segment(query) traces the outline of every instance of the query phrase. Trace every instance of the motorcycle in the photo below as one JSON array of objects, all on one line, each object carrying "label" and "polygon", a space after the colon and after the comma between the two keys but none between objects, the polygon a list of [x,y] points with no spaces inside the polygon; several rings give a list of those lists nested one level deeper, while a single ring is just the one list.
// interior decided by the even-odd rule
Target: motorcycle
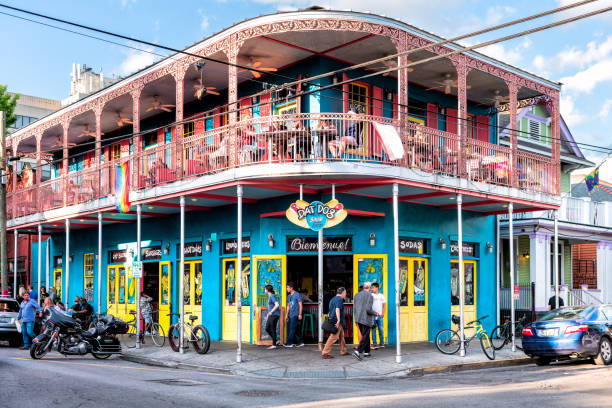
[{"label": "motorcycle", "polygon": [[40,359],[54,348],[63,355],[84,355],[90,352],[96,359],[106,359],[112,355],[121,353],[121,346],[116,334],[125,334],[128,330],[127,324],[111,315],[105,316],[99,319],[96,325],[86,330],[82,328],[81,324],[70,316],[56,309],[48,308],[44,314],[41,333],[33,339],[33,343],[30,349],[30,356],[34,359]]}]

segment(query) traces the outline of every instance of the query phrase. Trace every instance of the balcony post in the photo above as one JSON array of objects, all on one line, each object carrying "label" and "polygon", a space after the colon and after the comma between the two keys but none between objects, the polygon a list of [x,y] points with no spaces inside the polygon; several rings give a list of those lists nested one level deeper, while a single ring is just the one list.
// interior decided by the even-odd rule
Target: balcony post
[{"label": "balcony post", "polygon": [[236,65],[238,60],[239,47],[236,35],[233,35],[230,40],[229,49],[226,51],[229,63],[228,70],[228,94],[229,128],[229,167],[233,167],[236,165],[238,148],[236,127],[237,117],[237,93],[237,69]]},{"label": "balcony post", "polygon": [[18,292],[18,285],[17,287],[18,281],[17,277],[18,271],[18,236],[19,234],[17,229],[15,229],[14,232],[14,241],[13,264],[14,281],[13,290],[13,295],[16,299]]},{"label": "balcony post", "polygon": [[517,105],[518,103],[517,98],[518,88],[515,82],[507,82],[509,93],[510,120],[509,127],[509,141],[511,153],[510,154],[510,160],[508,172],[508,182],[511,187],[516,187],[517,155]]},{"label": "balcony post", "polygon": [[[132,161],[132,168],[130,169],[132,173],[132,186],[140,187],[140,175],[142,171],[144,171],[141,161],[138,157],[138,154],[142,145],[140,133],[140,99],[143,87],[139,87],[131,91],[132,101],[132,130],[133,136],[132,138],[134,155],[137,159]],[[112,192],[115,186],[109,186],[110,191]],[[111,173],[115,170],[110,168]],[[110,184],[110,177],[109,182]]]},{"label": "balcony post", "polygon": [[42,158],[41,157],[41,134],[37,132],[36,137],[36,168],[35,183],[36,189],[35,195],[37,212],[41,212],[42,208],[40,191],[41,177]]},{"label": "balcony post", "polygon": [[560,115],[560,109],[559,92],[555,91],[551,99],[552,99],[551,126],[552,135],[551,146],[551,156],[553,168],[553,188],[551,192],[554,194],[560,194]]},{"label": "balcony post", "polygon": [[67,118],[65,118],[62,125],[63,131],[63,147],[62,152],[63,156],[62,161],[62,172],[64,177],[63,184],[63,206],[66,207],[68,202],[69,176],[69,170],[68,143],[70,120]]},{"label": "balcony post", "polygon": [[95,149],[94,153],[95,159],[95,170],[96,168],[95,184],[97,187],[97,191],[93,198],[98,198],[101,194],[101,118],[103,107],[101,104],[94,107],[96,132],[95,139]]},{"label": "balcony post", "polygon": [[242,206],[243,202],[243,186],[238,183],[237,188],[237,250],[236,271],[235,298],[237,318],[237,340],[236,363],[242,363],[242,275],[242,216],[243,210]]},{"label": "balcony post", "polygon": [[457,70],[458,114],[457,123],[458,121],[457,128],[459,139],[458,154],[457,159],[458,157],[458,177],[465,177],[465,155],[467,140],[467,76],[470,69],[468,68],[466,60],[462,55],[459,60],[455,62],[453,62]]},{"label": "balcony post", "polygon": [[37,285],[37,293],[40,297],[41,282],[42,278],[42,246],[41,248],[42,242],[42,224],[38,224],[37,228],[38,232],[37,253],[37,278],[38,276]]},{"label": "balcony post", "polygon": [[[400,132],[401,136],[406,130],[405,128],[408,103],[408,69],[400,69],[398,72],[398,106],[392,109],[397,109],[400,127],[401,131]],[[402,53],[408,49],[406,37],[402,37],[401,43],[395,45],[398,53]],[[408,64],[408,55],[403,54],[398,57],[398,66],[403,66]]]},{"label": "balcony post", "polygon": [[176,127],[176,169],[175,169],[178,179],[182,178],[183,170],[183,124],[182,124],[184,113],[184,79],[188,66],[179,64],[176,70],[173,74],[176,84],[176,99],[175,103],[176,107],[176,122],[178,123]]},{"label": "balcony post", "polygon": [[64,299],[65,305],[69,305],[69,289],[70,267],[70,219],[66,219],[65,222],[65,277],[64,275],[65,282]]},{"label": "balcony post", "polygon": [[464,318],[465,286],[464,263],[463,258],[463,238],[462,215],[462,194],[458,193],[456,198],[457,206],[458,242],[458,255],[459,277],[459,290],[460,322],[459,326],[460,336],[460,356],[464,358],[466,354],[464,341],[465,339],[465,322]]},{"label": "balcony post", "polygon": [[[13,170],[11,175],[12,179],[12,192],[11,203],[13,218],[17,218],[17,200],[15,194],[17,190],[17,162],[14,162],[13,166]],[[13,150],[13,156],[17,156],[17,152],[18,142],[14,142],[12,150]]]},{"label": "balcony post", "polygon": [[512,352],[516,352],[515,333],[515,301],[513,296],[515,283],[515,267],[514,240],[513,211],[513,204],[511,201],[508,205],[508,220],[509,242],[510,273],[510,294],[511,316],[511,337],[512,335],[511,348]]}]

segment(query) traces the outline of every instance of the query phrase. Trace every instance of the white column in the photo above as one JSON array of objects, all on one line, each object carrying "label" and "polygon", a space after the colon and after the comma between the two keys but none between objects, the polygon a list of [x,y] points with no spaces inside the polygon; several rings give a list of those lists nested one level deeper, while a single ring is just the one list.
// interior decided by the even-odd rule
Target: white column
[{"label": "white column", "polygon": [[465,324],[464,319],[464,289],[464,274],[463,253],[462,220],[462,194],[457,194],[457,211],[458,233],[458,255],[459,277],[459,290],[460,294],[459,298],[460,312],[460,338],[461,342],[460,347],[460,357],[465,357],[465,346],[464,342],[465,336],[464,328]]},{"label": "white column", "polygon": [[37,293],[39,297],[40,295],[41,284],[42,274],[42,224],[38,224],[38,260],[37,264],[38,274],[38,278]]},{"label": "white column", "polygon": [[67,309],[69,305],[69,279],[70,273],[69,275],[70,261],[69,262],[70,254],[70,244],[69,240],[70,236],[70,220],[66,218],[65,223],[65,256],[66,262],[65,275],[64,280],[65,278],[65,288],[64,295],[65,293],[64,300]]},{"label": "white column", "polygon": [[400,280],[399,261],[399,231],[398,208],[398,183],[393,183],[393,205],[394,239],[394,260],[395,282],[395,315],[396,325],[395,329],[396,333],[396,363],[402,363],[401,348],[400,316],[400,289],[399,284]]},{"label": "white column", "polygon": [[535,283],[535,296],[534,303],[536,311],[541,311],[546,310],[548,300],[547,295],[547,261],[547,246],[549,243],[549,236],[541,233],[529,234],[530,242],[530,281]]},{"label": "white column", "polygon": [[496,280],[496,325],[499,325],[501,321],[500,314],[500,297],[501,275],[501,265],[500,234],[500,218],[498,214],[496,217]]},{"label": "white column", "polygon": [[242,205],[243,189],[241,185],[237,185],[237,254],[236,269],[237,273],[236,286],[237,324],[237,346],[236,363],[242,363],[242,346],[241,342],[242,332],[242,304],[241,300],[242,296],[242,223]]},{"label": "white column", "polygon": [[515,261],[514,248],[514,242],[513,219],[513,204],[511,201],[508,205],[508,223],[510,246],[509,244],[510,272],[510,294],[511,316],[512,351],[516,352],[515,335],[515,301],[513,296],[514,292],[515,280],[514,259]]},{"label": "white column", "polygon": [[48,294],[51,286],[52,286],[50,282],[50,248],[51,238],[48,238],[46,242],[46,272],[45,279],[47,290]]},{"label": "white column", "polygon": [[[140,337],[140,328],[141,324],[140,315],[140,305],[141,277],[136,277],[136,342],[136,348],[139,349],[141,348]],[[137,204],[136,209],[137,207],[137,251],[136,258],[139,263],[141,260],[141,204]],[[142,274],[142,268],[140,273]],[[181,280],[182,282],[182,275]],[[182,291],[181,294],[182,297]]]},{"label": "white column", "polygon": [[184,323],[184,275],[184,246],[185,224],[185,199],[183,195],[180,199],[180,268],[179,273],[177,274],[179,282],[179,321],[181,329],[179,331],[179,353],[184,354],[184,332],[182,324]]},{"label": "white column", "polygon": [[97,262],[98,266],[97,285],[97,306],[98,314],[101,314],[101,304],[102,282],[101,278],[102,274],[102,213],[98,211],[98,253]]},{"label": "white column", "polygon": [[318,273],[317,277],[318,305],[318,346],[319,350],[323,350],[323,331],[322,327],[323,317],[323,229],[318,231]]},{"label": "white column", "polygon": [[14,251],[13,256],[14,254],[13,260],[14,258],[13,265],[14,278],[13,291],[13,295],[16,299],[17,298],[18,292],[18,282],[17,277],[18,269],[18,261],[17,263],[18,255],[18,231],[16,228],[14,231]]},{"label": "white column", "polygon": [[555,308],[558,309],[559,307],[559,270],[558,247],[558,210],[554,210],[554,242],[553,255],[554,273],[553,282],[555,290]]},{"label": "white column", "polygon": [[612,264],[610,261],[612,251],[610,251],[610,243],[606,242],[598,242],[596,255],[597,259],[597,288],[601,290],[602,300],[605,303],[609,303],[611,298],[609,290],[610,286],[610,281],[612,281],[612,270],[608,270],[608,268],[612,268]]}]

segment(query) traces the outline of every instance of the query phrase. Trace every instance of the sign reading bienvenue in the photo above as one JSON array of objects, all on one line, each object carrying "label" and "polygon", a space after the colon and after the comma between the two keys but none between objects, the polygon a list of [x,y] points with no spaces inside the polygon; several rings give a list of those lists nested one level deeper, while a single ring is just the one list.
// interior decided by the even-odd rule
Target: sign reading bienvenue
[{"label": "sign reading bienvenue", "polygon": [[[318,252],[318,239],[316,236],[310,237],[303,237],[287,236],[287,252]],[[325,236],[323,239],[323,251],[330,252],[352,252],[352,236],[341,236],[329,237]]]},{"label": "sign reading bienvenue", "polygon": [[301,200],[299,200],[292,204],[286,212],[288,220],[297,225],[304,228],[310,229],[314,231],[319,231],[325,228],[329,228],[339,224],[346,218],[347,213],[342,204],[334,199],[325,204],[319,201],[314,201],[311,203]]}]

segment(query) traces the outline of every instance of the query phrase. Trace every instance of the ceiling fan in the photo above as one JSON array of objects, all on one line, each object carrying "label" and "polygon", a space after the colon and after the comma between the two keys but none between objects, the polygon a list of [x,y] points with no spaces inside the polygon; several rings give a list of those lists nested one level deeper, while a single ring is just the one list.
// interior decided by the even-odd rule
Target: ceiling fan
[{"label": "ceiling fan", "polygon": [[[79,138],[87,136],[91,137],[95,137],[96,136],[96,132],[94,131],[90,131],[89,129],[89,125],[85,123],[83,131],[78,135]],[[105,133],[101,133],[102,136]]]},{"label": "ceiling fan", "polygon": [[127,124],[133,124],[133,122],[130,118],[126,117],[122,117],[120,112],[118,110],[117,115],[117,126],[121,127]]},{"label": "ceiling fan", "polygon": [[220,92],[215,91],[216,87],[210,86],[204,86],[203,75],[203,69],[202,71],[203,64],[199,64],[195,67],[200,71],[201,76],[197,79],[197,83],[194,86],[194,97],[198,99],[202,99],[206,95],[210,94],[215,95],[220,95]]},{"label": "ceiling fan", "polygon": [[[261,65],[264,63],[260,60],[256,60],[254,56],[250,56],[246,58],[248,58],[248,62],[244,65],[255,70],[247,70],[252,74],[255,78],[259,78],[263,75],[257,71],[275,72],[279,69],[271,67],[265,67]],[[245,72],[246,70],[239,70],[238,73]]]},{"label": "ceiling fan", "polygon": [[154,99],[151,104],[151,106],[145,112],[149,112],[153,110],[162,110],[166,112],[171,112],[170,108],[174,108],[176,106],[173,104],[162,104],[161,100],[160,102],[159,100],[159,96],[154,94],[153,99]]},{"label": "ceiling fan", "polygon": [[[396,69],[398,65],[397,64],[397,59],[395,58],[390,58],[380,62],[380,64],[384,66],[383,70],[392,69]],[[415,68],[409,67],[404,69],[408,72],[413,72]],[[390,75],[393,71],[392,71],[382,74],[382,76],[386,76]],[[413,62],[414,61],[407,60],[406,63],[409,64]],[[388,55],[385,55],[380,58],[388,57]]]},{"label": "ceiling fan", "polygon": [[488,100],[492,102],[494,102],[494,106],[496,109],[499,108],[502,103],[508,103],[509,101],[509,96],[503,97],[505,96],[500,95],[500,91],[495,89],[494,93],[494,97],[492,98],[485,98]]},{"label": "ceiling fan", "polygon": [[[433,81],[440,86],[435,86],[427,89],[427,90],[440,89],[440,88],[444,89],[444,93],[446,94],[450,94],[452,89],[453,88],[457,88],[458,82],[457,84],[457,80],[453,80],[451,74],[448,73],[444,75],[444,79],[441,81]],[[466,89],[471,89],[471,85],[466,85]]]}]

